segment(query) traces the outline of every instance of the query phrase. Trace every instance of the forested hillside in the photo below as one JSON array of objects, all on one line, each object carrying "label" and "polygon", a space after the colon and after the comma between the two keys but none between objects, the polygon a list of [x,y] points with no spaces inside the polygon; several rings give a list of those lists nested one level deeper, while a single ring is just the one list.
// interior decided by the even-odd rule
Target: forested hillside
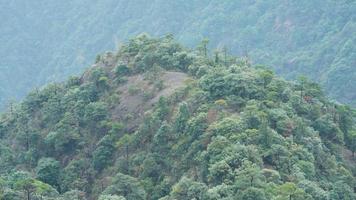
[{"label": "forested hillside", "polygon": [[210,56],[205,41],[193,49],[186,48],[175,42],[170,35],[157,39],[142,34],[121,46],[118,51],[106,53],[97,57],[95,64],[79,77],[75,76],[60,84],[51,84],[40,90],[34,90],[20,104],[10,106],[0,119],[0,200],[35,200],[39,199],[66,200],[90,199],[109,200],[144,200],[148,199],[177,200],[195,199],[200,200],[351,200],[355,199],[355,158],[353,154],[356,150],[355,113],[349,107],[329,101],[318,85],[303,78],[295,82],[287,82],[266,68],[254,66],[245,58],[239,58],[223,53],[216,53]]},{"label": "forested hillside", "polygon": [[125,41],[133,35],[144,32],[157,36],[173,32],[178,40],[189,46],[195,46],[204,38],[210,38],[209,48],[221,50],[225,47],[228,51],[241,56],[248,55],[253,63],[267,65],[288,78],[297,78],[301,73],[321,83],[331,97],[343,102],[355,105],[356,57],[356,22],[355,18],[356,2],[352,0],[252,0],[225,1],[217,0],[177,0],[173,1],[159,0],[148,1],[136,0],[39,0],[33,1],[14,0],[10,1],[0,1],[0,16],[2,20],[0,27],[0,104],[3,105],[10,100],[22,97],[33,88],[55,80],[65,80],[70,74],[79,74],[84,68],[94,61],[97,53],[116,48],[117,43]]}]

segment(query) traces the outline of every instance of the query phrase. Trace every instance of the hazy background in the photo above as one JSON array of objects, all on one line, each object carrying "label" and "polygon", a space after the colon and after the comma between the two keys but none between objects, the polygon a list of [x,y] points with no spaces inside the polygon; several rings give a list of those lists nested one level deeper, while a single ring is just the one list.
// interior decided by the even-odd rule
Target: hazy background
[{"label": "hazy background", "polygon": [[173,33],[178,40],[189,46],[193,46],[206,37],[210,39],[210,49],[226,47],[235,55],[248,55],[254,63],[268,65],[287,78],[295,78],[300,74],[304,74],[322,84],[330,96],[338,101],[356,105],[356,22],[356,1],[348,0],[253,0],[226,1],[216,0],[147,0],[37,0],[33,1],[23,0],[0,1],[0,107],[4,106],[12,99],[19,99],[32,89],[49,82],[63,80],[72,74],[77,74],[94,62],[96,54],[115,49],[116,44],[144,31],[156,37],[168,33]]}]

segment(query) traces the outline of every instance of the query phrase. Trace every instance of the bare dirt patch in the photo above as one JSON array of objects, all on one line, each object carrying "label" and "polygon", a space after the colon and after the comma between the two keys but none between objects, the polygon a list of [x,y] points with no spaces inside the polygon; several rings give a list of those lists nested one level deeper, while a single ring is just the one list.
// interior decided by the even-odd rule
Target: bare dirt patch
[{"label": "bare dirt patch", "polygon": [[174,93],[177,89],[185,86],[185,81],[190,78],[187,74],[180,72],[162,72],[158,78],[160,80],[161,80],[164,86],[162,90],[157,90],[153,84],[149,80],[145,80],[144,75],[141,74],[128,77],[128,82],[122,86],[118,88],[117,92],[119,93],[120,99],[120,103],[113,109],[112,114],[114,120],[117,120],[125,123],[129,130],[135,129],[142,120],[145,112],[152,108],[158,101],[162,96],[168,97]]},{"label": "bare dirt patch", "polygon": [[343,148],[342,153],[344,159],[346,163],[347,163],[351,166],[355,166],[356,164],[356,156],[354,157],[351,151],[345,148]]}]

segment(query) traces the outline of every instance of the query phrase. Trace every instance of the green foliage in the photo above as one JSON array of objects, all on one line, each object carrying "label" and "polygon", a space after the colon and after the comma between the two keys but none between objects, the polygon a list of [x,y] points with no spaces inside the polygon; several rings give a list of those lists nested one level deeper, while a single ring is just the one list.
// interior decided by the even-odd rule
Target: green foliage
[{"label": "green foliage", "polygon": [[251,188],[246,189],[242,194],[241,199],[246,200],[266,200],[265,194],[264,194],[263,190],[251,187]]},{"label": "green foliage", "polygon": [[99,200],[126,200],[126,198],[122,197],[123,196],[111,195],[100,195]]},{"label": "green foliage", "polygon": [[174,136],[172,135],[172,131],[170,125],[165,122],[163,122],[163,123],[154,136],[152,141],[153,149],[159,152],[168,152],[169,148],[170,148],[171,142]]},{"label": "green foliage", "polygon": [[89,123],[100,122],[106,118],[106,115],[107,109],[105,104],[100,102],[96,102],[88,104],[86,108],[85,109],[84,117],[88,124]]},{"label": "green foliage", "polygon": [[43,158],[41,159],[40,159],[36,168],[36,172],[37,178],[43,182],[48,184],[59,189],[60,190],[59,185],[60,187],[60,179],[61,175],[60,166],[59,162],[55,160],[52,158]]},{"label": "green foliage", "polygon": [[53,188],[49,185],[33,178],[27,172],[18,171],[7,176],[3,178],[5,179],[0,178],[1,182],[0,189],[0,194],[2,199],[20,200],[24,199],[28,200],[35,199],[42,199],[46,197],[50,199],[54,199],[59,196],[58,192]]},{"label": "green foliage", "polygon": [[188,106],[186,102],[184,102],[179,105],[179,106],[177,115],[175,120],[175,124],[174,128],[177,133],[183,133],[185,131],[187,120],[188,122],[189,116],[189,110]]},{"label": "green foliage", "polygon": [[96,170],[100,171],[107,166],[112,163],[112,157],[114,153],[115,147],[115,145],[112,137],[108,136],[104,136],[101,140],[97,146],[96,150],[93,153],[93,165]]},{"label": "green foliage", "polygon": [[118,65],[115,69],[115,72],[116,76],[125,76],[130,74],[130,68],[129,68],[125,65],[123,64]]},{"label": "green foliage", "polygon": [[105,189],[104,194],[118,195],[124,197],[128,200],[144,200],[146,197],[146,193],[138,181],[138,180],[130,176],[119,173],[114,177],[112,184],[109,187]]},{"label": "green foliage", "polygon": [[302,190],[296,187],[297,186],[293,183],[288,182],[282,185],[277,188],[276,189],[277,194],[276,199],[293,199],[298,200],[307,199],[311,199],[313,198],[309,195],[308,195]]},{"label": "green foliage", "polygon": [[206,199],[208,198],[206,193],[207,191],[207,186],[202,183],[196,182],[186,177],[182,177],[180,181],[175,185],[173,186],[172,191],[170,195],[172,198],[173,199]]}]

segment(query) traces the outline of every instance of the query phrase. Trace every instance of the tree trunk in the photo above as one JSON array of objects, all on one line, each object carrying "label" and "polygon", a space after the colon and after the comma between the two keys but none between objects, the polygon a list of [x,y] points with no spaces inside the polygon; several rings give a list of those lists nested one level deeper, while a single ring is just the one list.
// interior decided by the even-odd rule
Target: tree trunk
[{"label": "tree trunk", "polygon": [[28,190],[26,190],[27,196],[27,200],[31,200],[30,191]]},{"label": "tree trunk", "polygon": [[127,144],[125,148],[125,152],[126,156],[125,154],[126,160],[126,171],[128,174],[129,170],[129,148]]}]

